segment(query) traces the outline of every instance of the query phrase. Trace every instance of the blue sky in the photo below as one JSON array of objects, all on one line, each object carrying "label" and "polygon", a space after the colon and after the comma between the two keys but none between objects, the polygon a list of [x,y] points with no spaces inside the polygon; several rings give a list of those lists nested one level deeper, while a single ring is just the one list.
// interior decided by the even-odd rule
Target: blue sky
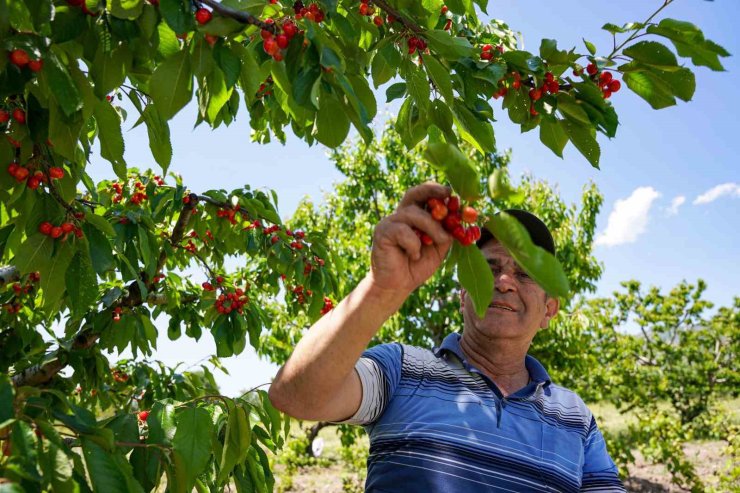
[{"label": "blue sky", "polygon": [[[600,239],[594,253],[606,266],[596,295],[606,296],[619,287],[619,281],[633,279],[668,289],[684,279],[693,282],[702,277],[709,284],[706,297],[721,306],[730,304],[733,296],[740,295],[740,255],[738,247],[740,218],[739,123],[736,110],[740,41],[735,23],[740,17],[740,1],[681,0],[669,6],[660,16],[695,22],[713,40],[737,56],[721,59],[727,72],[714,73],[704,67],[695,69],[698,86],[692,102],[657,111],[625,88],[612,97],[621,123],[615,139],[599,138],[602,149],[601,170],[595,170],[569,145],[562,161],[539,142],[537,130],[523,135],[494,104],[497,120],[494,126],[499,149],[512,148],[512,177],[528,173],[557,185],[565,201],[578,201],[582,187],[593,180],[606,198],[596,227]],[[191,103],[171,123],[174,156],[171,169],[182,174],[185,183],[197,192],[215,188],[229,189],[245,183],[278,191],[281,216],[289,217],[302,196],[309,195],[317,199],[342,177],[327,159],[324,147],[311,147],[292,137],[286,145],[260,145],[250,142],[248,118],[244,107],[235,124],[212,131],[205,125],[193,130],[196,110]],[[539,0],[489,0],[490,17],[504,19],[512,29],[523,33],[523,48],[536,53],[542,38],[555,38],[562,49],[575,46],[578,52],[585,52],[581,36],[596,44],[600,54],[611,50],[611,35],[599,28],[606,22],[617,24],[644,20],[662,1],[631,0],[605,1],[560,0],[552,3]],[[244,354],[224,361],[232,376],[218,378],[224,393],[229,395],[270,380],[277,367],[257,359],[249,349]],[[181,338],[177,343],[166,340],[166,321],[160,317],[159,350],[155,357],[171,364],[181,361],[192,363],[216,351],[209,333],[198,343]],[[127,163],[131,166],[157,168],[149,152],[144,128],[125,133]],[[113,177],[109,163],[95,157],[89,170],[95,179]],[[670,212],[671,205],[682,200],[682,204]]]}]

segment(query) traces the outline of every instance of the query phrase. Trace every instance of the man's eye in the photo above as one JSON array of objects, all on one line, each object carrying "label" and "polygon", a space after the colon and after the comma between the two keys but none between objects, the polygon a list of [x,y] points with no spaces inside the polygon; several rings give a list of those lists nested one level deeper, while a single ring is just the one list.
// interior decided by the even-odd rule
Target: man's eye
[{"label": "man's eye", "polygon": [[520,271],[517,273],[518,277],[519,277],[523,279],[531,279],[529,275],[526,273],[522,271]]}]

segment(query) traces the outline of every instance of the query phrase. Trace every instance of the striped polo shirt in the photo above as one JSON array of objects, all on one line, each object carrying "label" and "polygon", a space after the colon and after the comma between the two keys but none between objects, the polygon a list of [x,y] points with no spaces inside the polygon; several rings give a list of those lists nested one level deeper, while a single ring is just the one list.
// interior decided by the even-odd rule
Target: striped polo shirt
[{"label": "striped polo shirt", "polygon": [[460,347],[460,334],[452,333],[446,337],[441,346],[433,350],[400,344],[382,344],[365,351],[355,367],[362,381],[363,393],[360,409],[343,423],[363,424],[370,438],[366,492],[447,493],[558,491],[625,491],[591,412],[575,393],[552,383],[544,367],[534,357],[526,356],[526,367],[530,375],[530,384],[505,398],[493,381],[467,362]]}]

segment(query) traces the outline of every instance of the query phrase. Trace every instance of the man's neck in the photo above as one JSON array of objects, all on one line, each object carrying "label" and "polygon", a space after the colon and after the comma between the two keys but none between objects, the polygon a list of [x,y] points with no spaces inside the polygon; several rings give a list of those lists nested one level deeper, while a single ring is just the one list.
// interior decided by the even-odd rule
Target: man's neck
[{"label": "man's neck", "polygon": [[468,362],[492,380],[505,396],[516,392],[528,384],[529,380],[529,374],[526,368],[525,361],[530,342],[510,339],[500,340],[474,340],[475,335],[466,331],[461,337],[460,346]]}]

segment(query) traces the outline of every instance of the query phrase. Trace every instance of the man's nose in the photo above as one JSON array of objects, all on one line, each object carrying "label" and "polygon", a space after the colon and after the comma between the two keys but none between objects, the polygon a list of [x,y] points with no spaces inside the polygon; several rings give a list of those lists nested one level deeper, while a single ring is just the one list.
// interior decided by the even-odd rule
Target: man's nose
[{"label": "man's nose", "polygon": [[506,271],[501,271],[495,278],[495,287],[497,291],[502,292],[515,291],[515,283],[513,273]]}]

